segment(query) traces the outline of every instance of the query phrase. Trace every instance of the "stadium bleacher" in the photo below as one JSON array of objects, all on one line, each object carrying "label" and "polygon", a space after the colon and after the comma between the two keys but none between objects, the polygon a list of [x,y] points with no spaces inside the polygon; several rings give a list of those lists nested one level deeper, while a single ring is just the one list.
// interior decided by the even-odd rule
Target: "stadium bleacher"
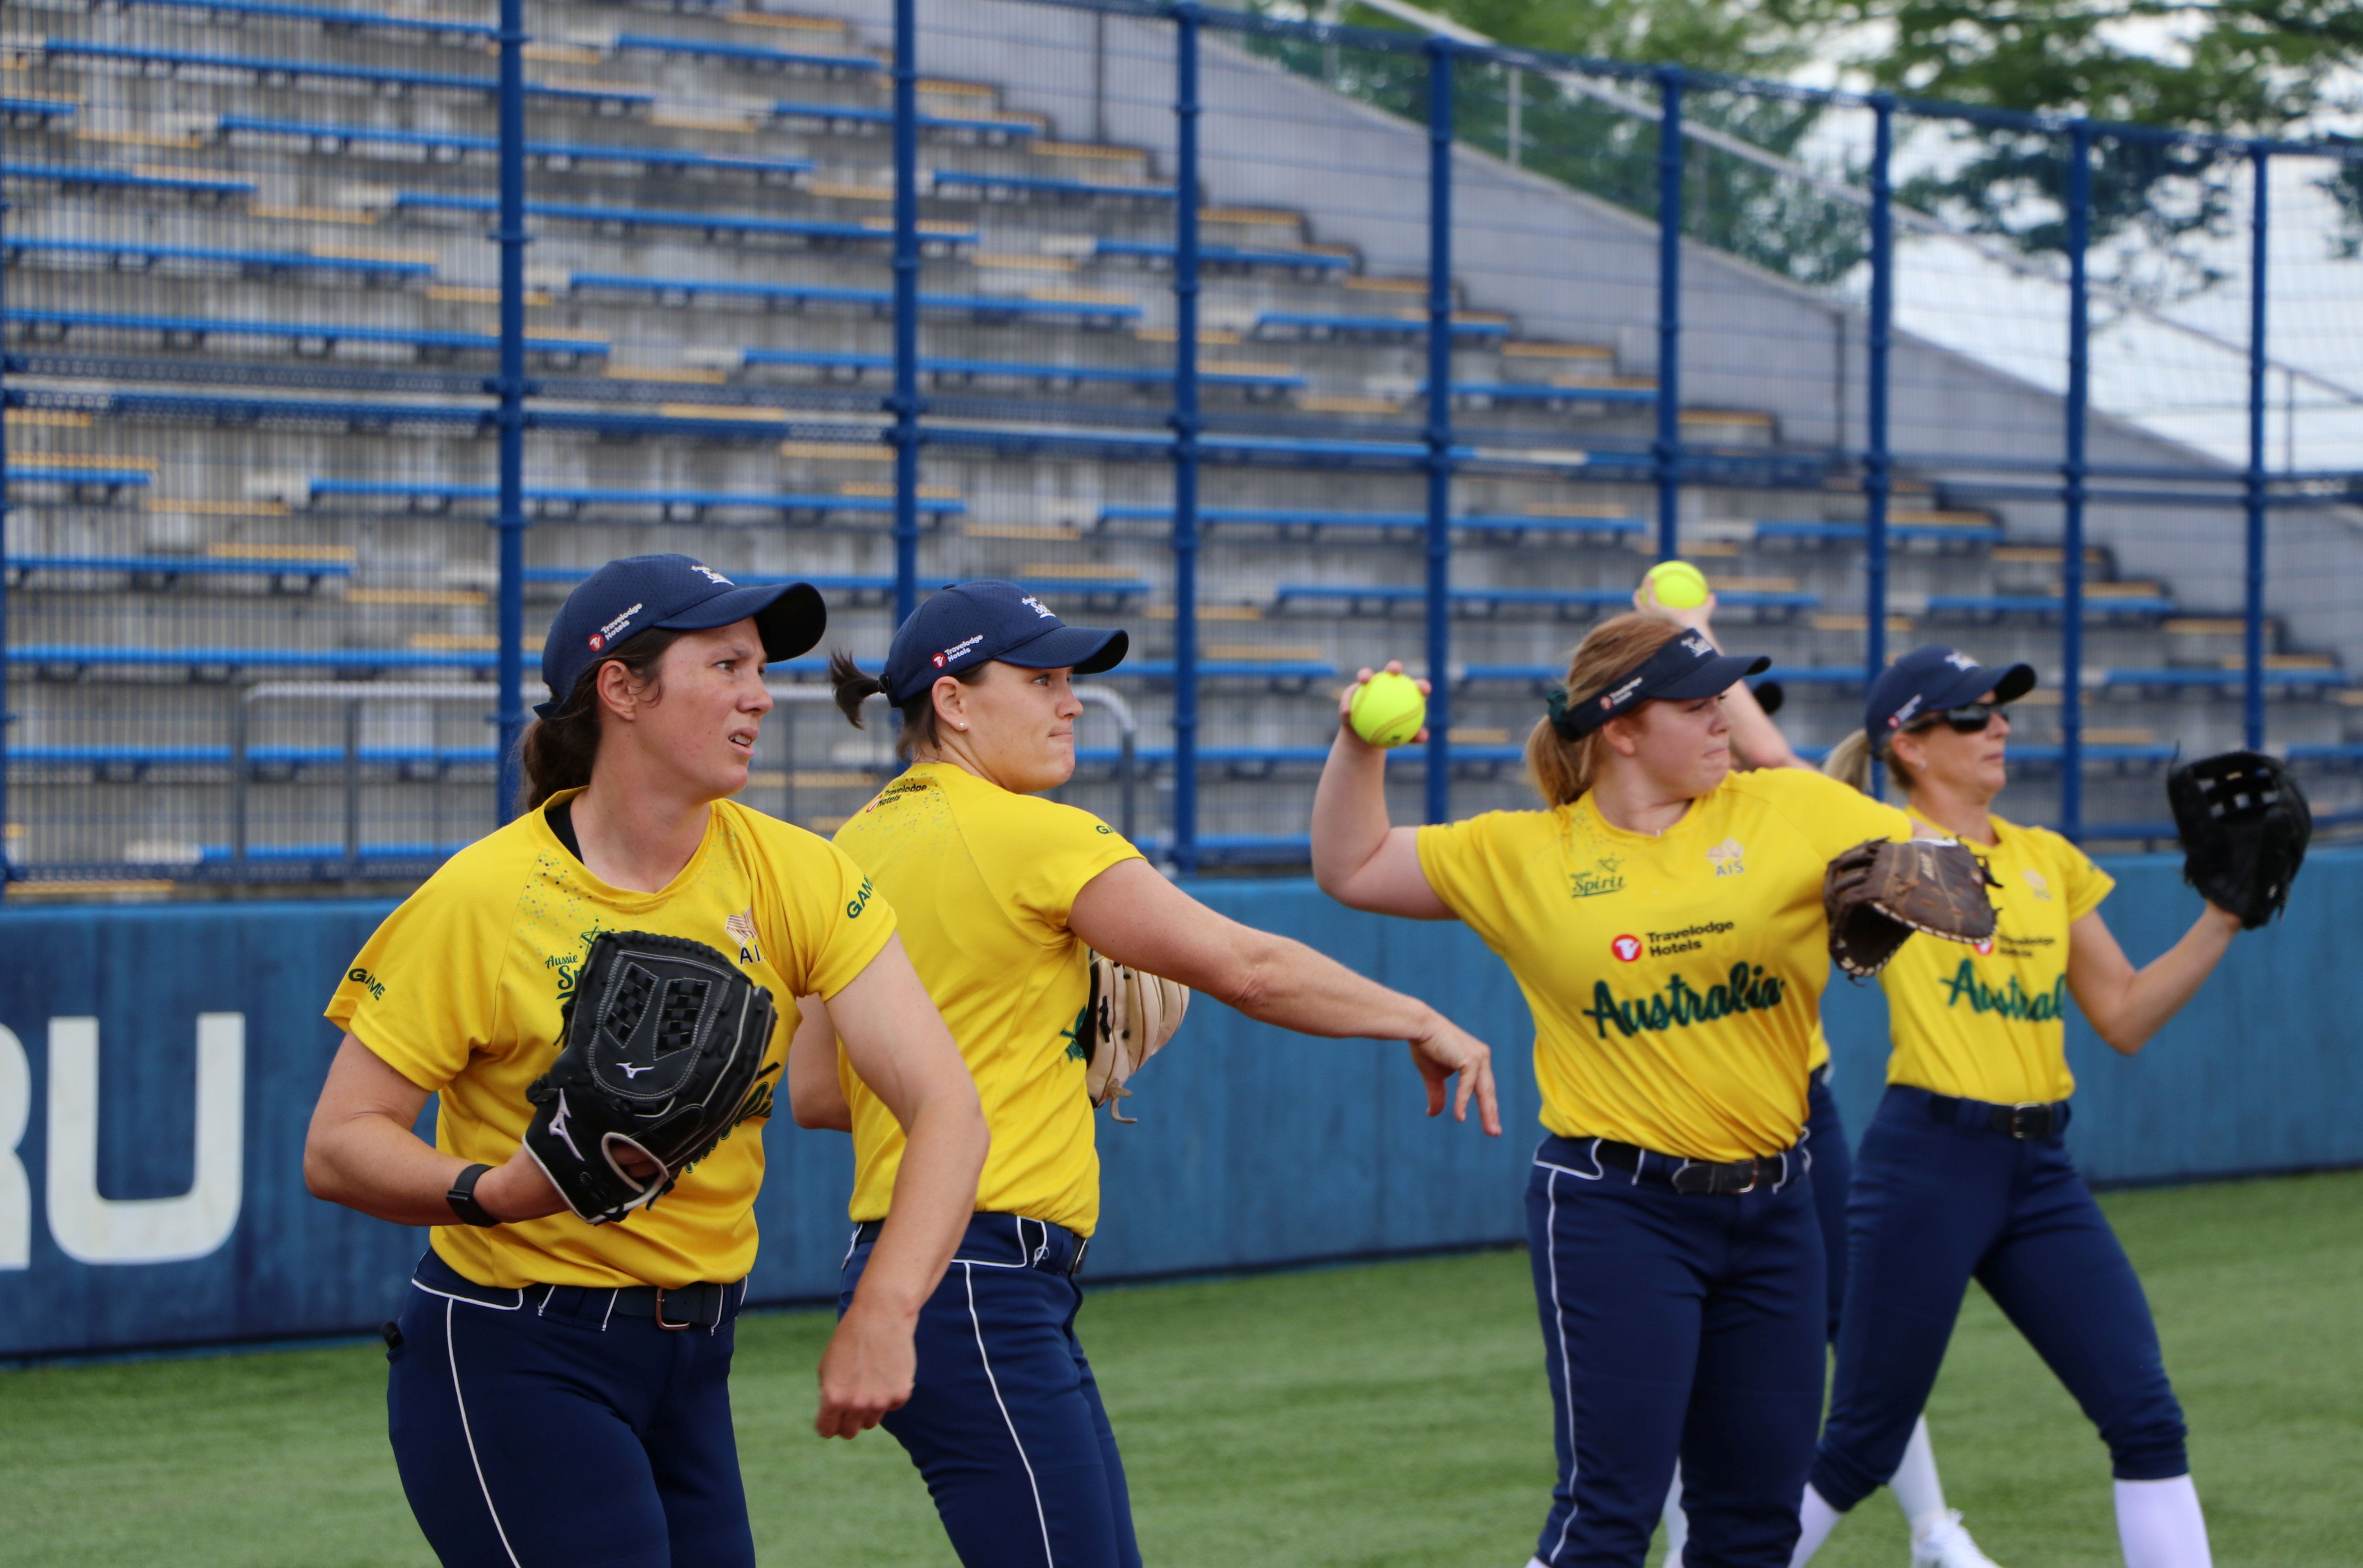
[{"label": "stadium bleacher", "polygon": [[[494,93],[481,20],[271,0],[113,0],[45,9],[6,93],[9,378],[11,852],[30,863],[107,864],[164,839],[219,857],[236,714],[250,708],[259,855],[341,863],[331,812],[348,754],[368,766],[369,856],[405,862],[479,828],[493,774],[483,725],[495,656],[493,428],[483,380],[497,346]],[[590,1],[542,13],[529,94],[527,665],[564,589],[614,555],[687,549],[746,580],[815,580],[837,607],[830,641],[875,664],[893,615],[893,455],[881,401],[893,373],[890,96],[879,36],[822,17],[789,34],[719,9]],[[1139,712],[1138,767],[1170,775],[1173,664],[1170,451],[1175,171],[1139,148],[1104,145],[1006,84],[945,75],[922,82],[920,370],[930,403],[919,500],[922,590],[969,575],[1009,576],[1072,612],[1126,624],[1135,656],[1108,677]],[[1335,683],[1361,665],[1418,656],[1424,592],[1424,279],[1383,276],[1325,228],[1316,181],[1292,207],[1204,193],[1201,379],[1212,407],[1200,515],[1202,842],[1213,860],[1298,861]],[[1462,810],[1520,803],[1519,744],[1582,629],[1624,606],[1655,547],[1656,367],[1625,346],[1531,332],[1535,301],[1454,293],[1454,739]],[[1778,401],[1675,411],[1710,441],[1681,523],[1684,552],[1709,573],[1732,639],[1771,655],[1803,750],[1837,740],[1861,696],[1863,499],[1839,458],[1786,440]],[[2083,698],[2092,812],[2149,821],[2166,761],[2235,739],[2242,669],[2236,589],[2172,591],[2111,550],[2088,558]],[[1891,520],[1892,648],[1939,638],[2044,671],[2013,746],[2036,783],[2058,763],[2058,550],[1907,471]],[[2363,693],[2332,660],[2285,645],[2273,625],[2266,690],[2291,758],[2347,779],[2363,757]],[[810,715],[778,723],[764,760],[817,826],[859,807],[885,745]],[[466,682],[485,701],[248,701],[257,682]],[[1101,804],[1114,755],[1093,729],[1074,799]],[[783,680],[819,680],[817,656],[773,671]]]}]

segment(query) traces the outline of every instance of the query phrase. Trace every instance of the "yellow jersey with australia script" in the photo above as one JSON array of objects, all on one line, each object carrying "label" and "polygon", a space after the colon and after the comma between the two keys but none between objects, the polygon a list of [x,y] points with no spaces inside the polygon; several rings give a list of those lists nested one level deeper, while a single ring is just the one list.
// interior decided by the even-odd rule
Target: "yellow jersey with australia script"
[{"label": "yellow jersey with australia script", "polygon": [[1733,773],[1659,835],[1626,832],[1603,821],[1590,795],[1554,810],[1496,812],[1419,831],[1416,846],[1426,879],[1444,903],[1509,964],[1537,1021],[1536,1060],[1546,1127],[1566,1137],[1600,1136],[1693,1159],[1722,1161],[1776,1153],[1798,1141],[1821,991],[1830,972],[1821,893],[1827,861],[1864,839],[1912,837],[1909,818],[1836,781],[1799,768]]},{"label": "yellow jersey with australia script", "polygon": [[2008,1104],[2065,1100],[2075,1087],[2064,1049],[2069,926],[2100,905],[2114,881],[2065,838],[2046,829],[2022,826],[1993,818],[1994,846],[1971,845],[2000,886],[1989,889],[1998,915],[1995,936],[1976,947],[1921,940],[1908,941],[1879,977],[1890,1004],[1892,1047],[1887,1081],[1972,1099]]},{"label": "yellow jersey with australia script", "polygon": [[[992,1141],[976,1197],[978,1211],[1015,1213],[1093,1234],[1099,1212],[1099,1172],[1079,1025],[1089,990],[1087,948],[1067,925],[1075,897],[1100,872],[1140,854],[1111,827],[1080,809],[1001,789],[949,762],[911,767],[839,829],[835,844],[860,865],[898,910],[903,944],[976,1079]],[[838,1073],[851,1110],[857,1180],[849,1214],[857,1221],[885,1218],[905,1140],[898,1122],[839,1054]]]},{"label": "yellow jersey with australia script", "polygon": [[488,1229],[440,1225],[431,1231],[432,1248],[464,1277],[498,1288],[538,1283],[600,1286],[737,1281],[750,1270],[758,1242],[752,1205],[764,1172],[760,1129],[770,1116],[802,995],[832,996],[862,971],[893,934],[895,917],[852,862],[820,837],[724,800],[711,805],[705,834],[688,865],[659,893],[615,889],[589,872],[535,810],[459,853],[385,920],[352,963],[326,1015],[416,1087],[438,1095],[436,1147],[470,1162],[499,1166],[516,1150],[534,1112],[525,1090],[556,1059],[563,1007],[592,941],[603,931],[641,931],[695,940],[728,956],[771,994],[782,1016],[774,1040],[734,1131],[659,1201],[617,1222],[594,1228],[567,1213]]}]

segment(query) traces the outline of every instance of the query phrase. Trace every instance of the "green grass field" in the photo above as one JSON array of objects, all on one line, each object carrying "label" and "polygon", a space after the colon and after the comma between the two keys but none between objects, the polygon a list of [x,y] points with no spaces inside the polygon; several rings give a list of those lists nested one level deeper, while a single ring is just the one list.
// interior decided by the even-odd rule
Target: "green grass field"
[{"label": "green grass field", "polygon": [[[1549,1412],[1525,1257],[1499,1253],[1236,1281],[1104,1290],[1086,1308],[1082,1324],[1128,1461],[1145,1558],[1155,1568],[1389,1564],[1516,1568],[1530,1555],[1550,1475]],[[383,1435],[383,1358],[365,1348],[0,1373],[0,1564],[408,1565],[431,1562],[403,1503]],[[2147,1285],[2192,1430],[2194,1466],[2224,1568],[2352,1568],[2363,1560],[2363,1173],[2115,1195],[2106,1203]],[[2115,1568],[2106,1455],[2071,1403],[1985,1299],[1973,1292],[1930,1413],[1951,1500],[2004,1568]],[[804,1314],[760,1317],[742,1325],[734,1386],[741,1452],[765,1564],[952,1565],[922,1486],[891,1438],[825,1445],[809,1431],[812,1375],[828,1320]],[[1816,1562],[1831,1568],[1900,1568],[1908,1561],[1900,1515],[1875,1497],[1845,1524]]]}]

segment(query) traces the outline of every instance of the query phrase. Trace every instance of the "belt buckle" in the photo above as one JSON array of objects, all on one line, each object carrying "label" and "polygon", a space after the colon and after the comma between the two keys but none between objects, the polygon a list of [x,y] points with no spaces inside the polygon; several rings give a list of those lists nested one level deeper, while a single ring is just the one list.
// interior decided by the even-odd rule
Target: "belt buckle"
[{"label": "belt buckle", "polygon": [[1746,1186],[1732,1190],[1730,1195],[1736,1196],[1746,1195],[1755,1191],[1761,1179],[1762,1161],[1751,1155],[1747,1160],[1748,1169],[1748,1178]]},{"label": "belt buckle", "polygon": [[[2031,1140],[2049,1137],[2054,1112],[2050,1104],[2044,1102],[2018,1102],[2010,1108],[2010,1135],[2016,1140]],[[2042,1114],[2039,1124],[2035,1121],[2036,1113]]]},{"label": "belt buckle", "polygon": [[1090,1242],[1090,1237],[1078,1237],[1072,1253],[1064,1272],[1070,1277],[1079,1275],[1082,1271]]},{"label": "belt buckle", "polygon": [[654,1322],[659,1329],[668,1331],[682,1331],[704,1326],[692,1320],[676,1322],[668,1320],[665,1316],[666,1287],[655,1287],[654,1312]]}]

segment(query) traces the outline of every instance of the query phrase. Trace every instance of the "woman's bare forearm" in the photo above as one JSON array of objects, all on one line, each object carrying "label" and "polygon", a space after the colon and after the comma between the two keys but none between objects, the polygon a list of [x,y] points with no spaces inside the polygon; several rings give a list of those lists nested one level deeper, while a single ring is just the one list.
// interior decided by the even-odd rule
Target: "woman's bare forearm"
[{"label": "woman's bare forearm", "polygon": [[1319,779],[1311,819],[1311,857],[1316,885],[1337,897],[1384,846],[1392,828],[1384,788],[1385,753],[1362,741],[1341,724]]}]

